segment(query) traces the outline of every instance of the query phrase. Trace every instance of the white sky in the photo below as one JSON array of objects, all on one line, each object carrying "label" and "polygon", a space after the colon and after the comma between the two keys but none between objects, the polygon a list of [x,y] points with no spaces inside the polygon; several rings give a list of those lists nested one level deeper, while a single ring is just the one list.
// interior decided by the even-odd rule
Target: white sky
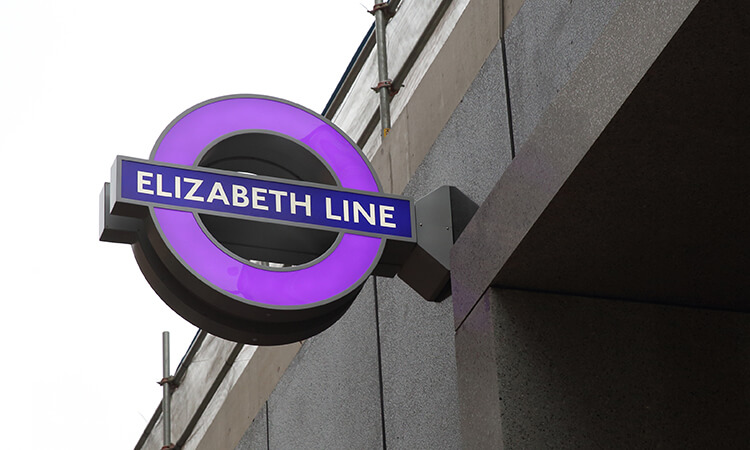
[{"label": "white sky", "polygon": [[133,448],[161,398],[161,331],[171,331],[173,371],[197,330],[162,303],[141,275],[128,245],[98,242],[98,196],[116,154],[147,158],[156,139],[173,118],[194,104],[220,95],[254,93],[282,97],[321,112],[373,19],[364,9],[373,2],[362,0],[330,0],[322,3],[285,0],[245,1],[58,1],[4,0],[0,2],[0,198],[2,202],[2,270],[0,328],[0,386],[5,392],[0,398],[0,448],[103,449]]}]

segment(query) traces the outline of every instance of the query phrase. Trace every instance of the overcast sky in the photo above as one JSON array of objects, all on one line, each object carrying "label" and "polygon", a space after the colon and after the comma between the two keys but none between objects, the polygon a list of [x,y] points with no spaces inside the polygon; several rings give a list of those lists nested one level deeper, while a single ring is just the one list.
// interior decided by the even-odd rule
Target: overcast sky
[{"label": "overcast sky", "polygon": [[149,287],[136,265],[130,246],[98,242],[98,196],[117,154],[146,159],[160,133],[179,113],[201,101],[228,94],[251,93],[282,97],[321,112],[373,20],[366,10],[371,1],[337,0],[320,3],[286,0],[246,1],[131,1],[127,2],[3,0],[0,4],[0,129],[3,257],[0,332],[2,404],[0,411],[0,449],[38,448],[71,449],[133,448],[161,398],[161,331],[172,333],[172,365],[173,371],[197,330],[170,310]]}]

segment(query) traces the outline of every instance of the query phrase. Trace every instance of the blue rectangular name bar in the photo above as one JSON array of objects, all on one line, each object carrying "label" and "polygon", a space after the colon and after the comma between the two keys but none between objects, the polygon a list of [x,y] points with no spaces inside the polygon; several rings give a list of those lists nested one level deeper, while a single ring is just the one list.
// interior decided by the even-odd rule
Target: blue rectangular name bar
[{"label": "blue rectangular name bar", "polygon": [[291,182],[218,170],[160,164],[154,162],[118,157],[115,184],[117,192],[115,202],[119,202],[184,210],[265,221],[272,221],[360,234],[414,240],[413,210],[411,201],[407,198],[391,196],[363,191],[356,191],[316,184]]}]

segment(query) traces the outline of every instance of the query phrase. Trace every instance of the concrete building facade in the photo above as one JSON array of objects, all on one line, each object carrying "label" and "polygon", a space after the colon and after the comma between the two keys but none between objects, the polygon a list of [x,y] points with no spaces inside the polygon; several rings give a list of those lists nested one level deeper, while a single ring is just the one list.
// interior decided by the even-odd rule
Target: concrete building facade
[{"label": "concrete building facade", "polygon": [[[750,162],[749,141],[750,5],[736,0],[571,0],[403,0],[387,27],[393,77],[404,85],[392,101],[393,127],[385,138],[372,123],[378,110],[372,37],[367,38],[324,114],[362,146],[388,191],[419,198],[444,185],[456,186],[480,207],[450,252],[452,296],[439,303],[426,302],[399,278],[371,277],[346,315],[328,330],[299,344],[251,349],[210,336],[199,336],[179,372],[182,381],[173,393],[172,435],[178,449],[247,449],[658,448],[746,448],[750,439],[750,238]],[[161,448],[160,408],[135,448]]]}]

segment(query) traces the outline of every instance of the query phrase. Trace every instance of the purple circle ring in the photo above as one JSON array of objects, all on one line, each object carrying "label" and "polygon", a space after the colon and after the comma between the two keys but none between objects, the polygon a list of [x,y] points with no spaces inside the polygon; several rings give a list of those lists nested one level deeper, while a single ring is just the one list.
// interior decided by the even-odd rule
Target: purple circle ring
[{"label": "purple circle ring", "polygon": [[[380,258],[385,240],[380,238],[343,233],[334,248],[313,263],[281,271],[261,268],[219,248],[204,232],[193,213],[154,207],[150,207],[154,223],[173,254],[196,276],[215,289],[242,302],[274,309],[304,309],[332,302],[359,287],[371,273]],[[382,192],[367,159],[345,134],[328,121],[300,106],[275,98],[250,95],[242,95],[213,99],[195,106],[184,113],[168,126],[151,153],[151,160],[191,166],[195,164],[205,148],[220,137],[248,129],[270,130],[295,139],[305,144],[327,163],[338,179],[341,187],[373,192]]]}]

